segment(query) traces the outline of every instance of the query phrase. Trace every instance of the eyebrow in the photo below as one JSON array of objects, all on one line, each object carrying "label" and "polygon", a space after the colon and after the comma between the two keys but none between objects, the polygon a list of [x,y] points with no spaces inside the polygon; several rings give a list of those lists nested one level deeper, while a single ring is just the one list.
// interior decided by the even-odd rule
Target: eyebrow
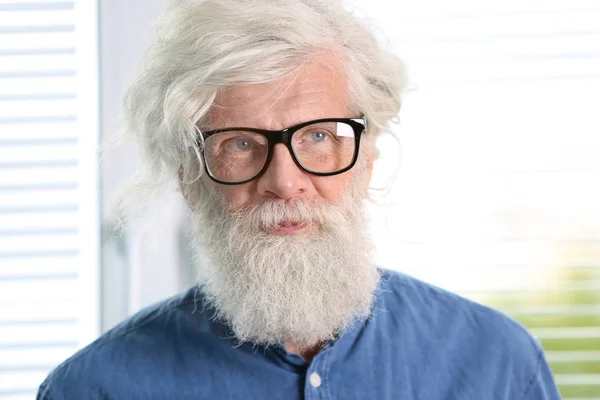
[{"label": "eyebrow", "polygon": [[204,134],[213,133],[217,133],[221,131],[232,130],[242,130],[246,129],[253,130],[273,132],[279,132],[294,128],[300,125],[306,124],[314,121],[318,121],[330,119],[363,119],[363,117],[347,117],[323,117],[305,120],[285,127],[281,129],[271,129],[257,128],[255,127],[238,125],[234,126],[227,126],[213,129],[205,130],[204,131],[200,130],[200,132]]}]

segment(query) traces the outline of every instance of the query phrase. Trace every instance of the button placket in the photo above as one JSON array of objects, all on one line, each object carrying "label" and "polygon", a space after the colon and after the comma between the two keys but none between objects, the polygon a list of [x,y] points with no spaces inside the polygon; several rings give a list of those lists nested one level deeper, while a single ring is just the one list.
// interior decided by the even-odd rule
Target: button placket
[{"label": "button placket", "polygon": [[315,365],[313,361],[313,365],[310,366],[306,376],[305,387],[305,400],[323,400],[328,399],[325,392],[325,388],[323,385],[323,373],[321,370],[320,366]]},{"label": "button placket", "polygon": [[315,372],[314,372],[310,374],[309,378],[309,382],[313,388],[319,388],[321,385],[321,379],[320,375]]},{"label": "button placket", "polygon": [[327,384],[327,378],[330,361],[330,348],[324,348],[313,360],[307,371],[305,391],[305,399],[308,400],[318,399],[325,400],[331,399],[330,389]]}]

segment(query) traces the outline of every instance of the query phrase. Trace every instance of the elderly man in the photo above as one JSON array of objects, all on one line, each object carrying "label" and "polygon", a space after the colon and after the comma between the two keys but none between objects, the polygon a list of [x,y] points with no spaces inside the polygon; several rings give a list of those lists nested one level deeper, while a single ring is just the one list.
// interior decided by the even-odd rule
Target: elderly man
[{"label": "elderly man", "polygon": [[173,2],[158,26],[158,38],[148,53],[142,74],[128,93],[127,105],[130,127],[141,141],[149,173],[147,182],[160,190],[170,181],[176,181],[190,207],[199,269],[204,279],[197,287],[133,316],[63,363],[41,384],[38,399],[525,399],[536,400],[560,398],[539,344],[517,323],[497,312],[398,273],[374,267],[362,204],[367,194],[374,158],[374,139],[398,113],[404,84],[401,62],[379,46],[370,32],[349,12],[333,0],[190,0]]}]

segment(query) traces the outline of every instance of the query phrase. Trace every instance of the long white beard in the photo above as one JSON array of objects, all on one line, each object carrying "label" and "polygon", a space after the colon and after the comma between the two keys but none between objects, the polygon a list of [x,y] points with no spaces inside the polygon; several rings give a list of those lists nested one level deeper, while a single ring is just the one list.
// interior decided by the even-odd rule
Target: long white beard
[{"label": "long white beard", "polygon": [[[228,212],[222,201],[212,196],[206,196],[193,214],[192,223],[194,246],[199,252],[199,272],[204,279],[203,290],[207,300],[217,311],[217,317],[228,323],[239,341],[270,346],[292,341],[301,351],[337,337],[338,333],[370,314],[380,274],[371,260],[371,246],[361,198],[357,193],[351,193],[338,205],[298,201],[287,205],[279,201],[270,201],[236,212]],[[273,226],[284,220],[301,221],[313,221],[310,231],[295,235],[268,234],[264,227]]]}]

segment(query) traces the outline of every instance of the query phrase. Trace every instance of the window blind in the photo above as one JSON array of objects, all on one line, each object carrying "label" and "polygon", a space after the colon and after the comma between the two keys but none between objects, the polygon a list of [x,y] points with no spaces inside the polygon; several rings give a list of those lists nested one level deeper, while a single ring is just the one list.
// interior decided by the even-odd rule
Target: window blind
[{"label": "window blind", "polygon": [[[600,399],[600,4],[593,0],[507,1],[499,2],[426,0],[417,2],[355,1],[355,6],[373,19],[382,33],[390,39],[388,44],[405,60],[411,83],[395,133],[400,137],[402,158],[399,173],[391,195],[394,207],[371,207],[379,262],[500,309],[522,322],[542,343],[564,399]],[[399,148],[383,138],[375,174],[383,186],[390,169],[397,167]]]},{"label": "window blind", "polygon": [[33,399],[38,386],[52,368],[95,337],[98,332],[98,198],[95,155],[98,137],[96,11],[94,1],[32,1],[0,0],[0,399]]}]

